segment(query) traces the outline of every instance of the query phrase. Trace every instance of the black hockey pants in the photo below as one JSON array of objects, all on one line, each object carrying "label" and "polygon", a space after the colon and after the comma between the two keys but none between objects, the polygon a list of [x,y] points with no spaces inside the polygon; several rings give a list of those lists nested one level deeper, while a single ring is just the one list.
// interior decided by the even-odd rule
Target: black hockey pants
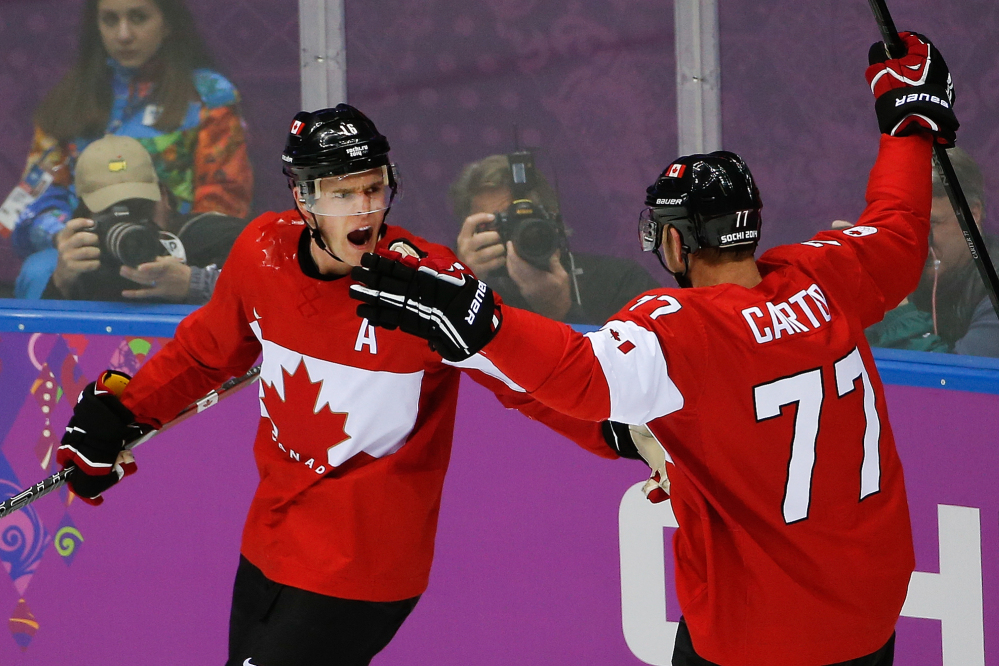
[{"label": "black hockey pants", "polygon": [[367,666],[373,657],[387,645],[416,604],[420,597],[394,602],[373,602],[335,598],[280,584],[267,579],[257,567],[241,556],[234,585],[229,634],[229,657],[226,666]]}]

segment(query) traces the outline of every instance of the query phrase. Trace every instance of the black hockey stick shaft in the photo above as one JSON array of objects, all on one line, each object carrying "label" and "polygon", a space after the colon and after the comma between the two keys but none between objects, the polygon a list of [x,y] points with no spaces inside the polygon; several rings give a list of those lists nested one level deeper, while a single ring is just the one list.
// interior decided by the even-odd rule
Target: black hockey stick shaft
[{"label": "black hockey stick shaft", "polygon": [[[144,443],[157,434],[178,424],[195,414],[202,412],[218,403],[223,398],[251,384],[260,376],[260,365],[254,367],[241,377],[233,378],[182,410],[176,417],[164,424],[157,430],[152,430],[126,445],[126,449],[130,450]],[[0,519],[28,505],[39,498],[52,492],[65,484],[70,475],[76,470],[75,466],[69,466],[24,490],[0,504]]]},{"label": "black hockey stick shaft", "polygon": [[[939,176],[953,208],[974,261],[983,281],[995,312],[999,317],[999,278],[982,236],[958,179],[946,149],[938,143],[934,143],[934,157]],[[905,46],[896,29],[885,0],[869,0],[889,56],[896,59],[905,55]]]}]

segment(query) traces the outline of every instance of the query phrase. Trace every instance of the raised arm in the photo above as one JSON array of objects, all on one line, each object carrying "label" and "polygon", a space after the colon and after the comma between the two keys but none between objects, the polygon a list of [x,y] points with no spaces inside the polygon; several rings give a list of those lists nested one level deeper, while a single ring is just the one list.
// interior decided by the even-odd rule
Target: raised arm
[{"label": "raised arm", "polygon": [[[929,218],[932,194],[931,157],[933,141],[945,146],[953,145],[959,124],[953,110],[954,88],[948,68],[941,54],[925,36],[907,32],[899,34],[907,51],[899,59],[889,58],[882,43],[878,42],[871,46],[866,78],[876,99],[875,108],[882,135],[879,156],[870,177],[867,194],[867,208],[856,226],[843,230],[823,232],[804,244],[817,249],[803,260],[828,288],[848,289],[851,297],[860,307],[861,322],[866,327],[881,320],[885,312],[897,306],[917,285],[928,252]],[[782,254],[779,250],[773,256],[779,260]]]},{"label": "raised arm", "polygon": [[931,181],[932,136],[922,132],[917,135],[902,137],[882,136],[879,155],[868,182],[865,211],[856,225],[845,229],[823,231],[804,243],[810,249],[802,254],[800,246],[787,246],[773,250],[764,256],[763,262],[799,261],[825,285],[849,291],[852,300],[860,306],[862,324],[866,327],[881,320],[885,312],[894,308],[916,288],[927,257],[932,186]]}]

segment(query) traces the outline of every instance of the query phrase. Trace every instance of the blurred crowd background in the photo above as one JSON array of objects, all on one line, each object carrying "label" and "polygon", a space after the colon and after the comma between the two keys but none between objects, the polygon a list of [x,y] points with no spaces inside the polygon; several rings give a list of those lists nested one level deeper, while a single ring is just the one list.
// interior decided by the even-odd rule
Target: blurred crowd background
[{"label": "blurred crowd background", "polygon": [[[626,283],[635,292],[674,282],[637,243],[637,221],[646,188],[677,154],[676,69],[672,0],[483,0],[346,0],[348,100],[371,117],[391,143],[405,191],[389,220],[427,238],[459,249],[464,210],[456,212],[451,188],[468,164],[531,146],[539,174],[551,185],[573,254],[613,259],[606,290]],[[98,62],[111,84],[91,98],[110,107],[105,130],[137,139],[151,155],[171,233],[180,238],[191,219],[205,213],[222,214],[198,221],[228,238],[239,223],[261,212],[293,207],[279,161],[289,122],[302,103],[298,3],[261,0],[0,0],[0,201],[20,185],[37,188],[40,178],[70,188],[77,159],[97,136],[47,142],[38,121],[60,117],[52,96],[76,63]],[[863,209],[866,179],[878,147],[872,96],[863,79],[868,46],[879,37],[866,2],[728,1],[719,3],[723,147],[743,155],[758,181],[764,204],[761,249],[803,240],[837,220],[854,222]],[[986,233],[999,234],[999,6],[987,0],[963,0],[943,8],[932,0],[897,0],[892,7],[897,25],[927,33],[945,55],[956,80],[959,141],[983,173],[982,222]],[[70,245],[64,225],[76,216],[79,201],[66,199],[26,231],[0,229],[0,296],[200,303],[207,297],[226,252],[159,260],[171,264],[130,273],[133,285],[111,284],[112,294],[68,286],[85,272],[86,251]],[[166,26],[161,49],[142,62],[142,51],[108,23],[107,10],[122,9],[120,19],[136,26],[135,4],[155,6],[169,21],[189,12],[191,21],[176,23],[185,36]],[[927,343],[924,311],[901,342],[884,336],[886,346],[953,351],[955,340]],[[634,293],[595,296],[609,303],[552,315],[597,324],[604,306]],[[188,107],[155,96],[171,85]],[[170,43],[181,52],[174,62],[166,56]],[[69,110],[68,129],[83,127]],[[113,39],[129,43],[114,52]]]}]

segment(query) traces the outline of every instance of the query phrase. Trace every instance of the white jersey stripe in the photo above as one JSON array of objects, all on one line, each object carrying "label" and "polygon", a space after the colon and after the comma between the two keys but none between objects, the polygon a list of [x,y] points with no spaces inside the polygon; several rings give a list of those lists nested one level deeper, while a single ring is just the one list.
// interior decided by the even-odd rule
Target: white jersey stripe
[{"label": "white jersey stripe", "polygon": [[601,366],[609,388],[611,408],[610,419],[626,424],[643,425],[657,418],[679,410],[685,405],[683,397],[669,375],[667,365],[657,335],[633,322],[612,320],[598,331],[586,335]]},{"label": "white jersey stripe", "polygon": [[[320,385],[311,411],[316,414],[327,408],[331,414],[345,414],[344,433],[350,438],[327,450],[327,459],[318,462],[338,466],[362,451],[376,458],[387,456],[399,450],[405,443],[417,420],[424,372],[400,373],[367,370],[308,356],[266,339],[259,320],[250,323],[250,327],[258,338],[263,350],[260,389],[261,415],[272,420],[276,441],[279,441],[282,424],[279,417],[269,413],[263,400],[265,386],[272,388],[276,397],[282,401],[302,398],[285,394],[284,374],[294,375],[303,364],[310,383]],[[317,431],[316,438],[320,441],[333,433]]]}]

